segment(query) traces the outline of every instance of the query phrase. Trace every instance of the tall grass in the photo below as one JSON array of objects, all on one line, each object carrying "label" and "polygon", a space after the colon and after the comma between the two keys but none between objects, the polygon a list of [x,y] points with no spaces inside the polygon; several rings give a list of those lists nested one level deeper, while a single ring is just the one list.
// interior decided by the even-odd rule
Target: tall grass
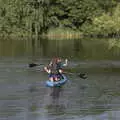
[{"label": "tall grass", "polygon": [[79,31],[74,31],[69,29],[59,28],[53,28],[55,29],[50,29],[47,34],[47,37],[50,39],[70,39],[75,38],[73,39],[77,38],[75,39],[82,37],[82,33]]}]

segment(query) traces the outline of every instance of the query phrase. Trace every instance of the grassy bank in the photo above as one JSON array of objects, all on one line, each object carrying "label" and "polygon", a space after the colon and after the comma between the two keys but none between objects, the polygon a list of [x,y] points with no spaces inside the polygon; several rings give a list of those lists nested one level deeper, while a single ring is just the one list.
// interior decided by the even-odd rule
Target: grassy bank
[{"label": "grassy bank", "polygon": [[60,40],[67,39],[75,39],[83,37],[82,33],[79,31],[70,30],[68,29],[55,28],[53,29],[49,29],[48,33],[44,34],[44,32],[42,35],[38,35],[32,34],[28,32],[24,31],[25,32],[17,31],[19,32],[16,31],[9,34],[7,33],[1,33],[0,36],[2,38],[6,38],[4,39],[9,38],[32,38],[30,37],[36,38],[40,36],[41,37],[47,37],[49,39],[62,39]]},{"label": "grassy bank", "polygon": [[75,31],[67,29],[59,28],[53,28],[55,29],[51,29],[49,30],[47,35],[46,36],[50,39],[72,39],[75,38],[73,39],[81,38],[83,36],[81,32],[79,31]]}]

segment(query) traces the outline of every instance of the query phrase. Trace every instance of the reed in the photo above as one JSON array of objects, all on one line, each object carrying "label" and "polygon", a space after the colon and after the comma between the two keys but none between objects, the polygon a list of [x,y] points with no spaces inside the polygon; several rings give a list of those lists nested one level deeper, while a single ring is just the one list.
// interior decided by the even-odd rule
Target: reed
[{"label": "reed", "polygon": [[50,39],[70,39],[75,38],[73,39],[81,38],[82,37],[82,33],[79,31],[75,31],[67,29],[55,28],[57,29],[50,29],[47,34],[46,36]]}]

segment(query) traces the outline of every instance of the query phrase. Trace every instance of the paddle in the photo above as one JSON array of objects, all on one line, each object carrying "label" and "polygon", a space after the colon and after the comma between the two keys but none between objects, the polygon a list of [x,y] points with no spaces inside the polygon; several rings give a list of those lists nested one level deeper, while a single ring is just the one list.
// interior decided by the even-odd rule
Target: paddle
[{"label": "paddle", "polygon": [[72,75],[76,75],[83,79],[86,79],[87,77],[85,73],[76,73],[78,74],[69,72],[64,72],[64,73]]},{"label": "paddle", "polygon": [[43,65],[45,64],[41,64],[31,63],[30,62],[29,67],[33,67]]},{"label": "paddle", "polygon": [[86,79],[87,77],[85,73],[79,73],[78,76],[83,79]]}]

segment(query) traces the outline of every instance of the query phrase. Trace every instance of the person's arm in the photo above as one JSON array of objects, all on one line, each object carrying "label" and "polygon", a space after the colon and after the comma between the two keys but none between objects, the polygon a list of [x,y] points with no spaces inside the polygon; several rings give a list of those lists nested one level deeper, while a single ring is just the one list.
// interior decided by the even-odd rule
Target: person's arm
[{"label": "person's arm", "polygon": [[44,70],[48,73],[50,74],[51,72],[51,70],[46,67],[44,67]]},{"label": "person's arm", "polygon": [[67,66],[68,64],[68,59],[65,59],[65,64],[64,62],[63,66]]},{"label": "person's arm", "polygon": [[53,62],[51,60],[48,66],[52,66]]}]

